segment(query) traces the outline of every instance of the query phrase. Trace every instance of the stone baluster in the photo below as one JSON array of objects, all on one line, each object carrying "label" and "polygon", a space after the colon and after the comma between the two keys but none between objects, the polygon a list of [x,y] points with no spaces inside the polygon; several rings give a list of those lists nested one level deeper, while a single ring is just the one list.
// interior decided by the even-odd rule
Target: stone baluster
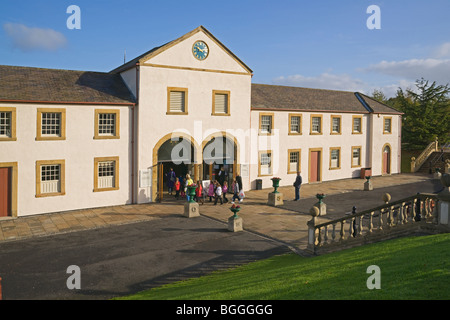
[{"label": "stone baluster", "polygon": [[379,231],[383,230],[383,216],[382,218],[384,211],[385,210],[381,209],[379,215],[379,225],[378,230],[381,230]]},{"label": "stone baluster", "polygon": [[363,216],[360,216],[359,219],[358,233],[357,234],[358,236],[362,236],[363,228]]},{"label": "stone baluster", "polygon": [[325,245],[328,244],[328,226],[325,226],[324,229],[324,240],[323,244]]},{"label": "stone baluster", "polygon": [[333,223],[332,226],[332,242],[335,242],[336,240],[336,223]]},{"label": "stone baluster", "polygon": [[345,232],[344,228],[345,224],[345,220],[341,221],[340,237],[341,242],[342,241],[345,240]]},{"label": "stone baluster", "polygon": [[370,212],[369,218],[368,231],[370,233],[374,232],[373,231],[373,218],[374,212]]}]

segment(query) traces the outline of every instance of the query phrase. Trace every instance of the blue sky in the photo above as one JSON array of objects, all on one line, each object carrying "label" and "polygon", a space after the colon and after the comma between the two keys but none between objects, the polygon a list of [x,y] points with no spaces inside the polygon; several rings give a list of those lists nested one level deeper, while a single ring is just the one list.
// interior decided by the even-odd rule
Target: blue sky
[{"label": "blue sky", "polygon": [[[415,80],[422,77],[443,84],[450,83],[450,0],[386,0],[382,1],[370,0],[309,1],[291,0],[190,1],[120,0],[43,0],[39,1],[19,0],[1,0],[0,5],[0,64],[107,72],[122,64],[125,49],[129,60],[149,50],[179,37],[200,25],[204,26],[251,68],[254,72],[253,82],[364,92],[370,94],[375,89],[382,89],[388,96],[393,95],[398,87],[413,87]],[[77,5],[81,10],[81,30],[68,30],[66,22],[71,15],[65,12],[70,5]],[[365,12],[370,5],[377,5],[381,12],[381,29],[368,30],[366,22],[371,15]]]}]

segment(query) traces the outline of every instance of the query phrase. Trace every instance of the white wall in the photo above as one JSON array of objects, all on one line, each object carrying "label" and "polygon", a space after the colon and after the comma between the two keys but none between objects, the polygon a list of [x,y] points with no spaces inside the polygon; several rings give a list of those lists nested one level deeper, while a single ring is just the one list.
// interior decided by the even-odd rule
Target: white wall
[{"label": "white wall", "polygon": [[[18,162],[18,216],[24,216],[34,214],[123,204],[130,203],[130,150],[129,131],[130,107],[71,105],[15,104],[13,105],[1,105],[16,108],[17,141],[9,142],[0,141],[0,162]],[[65,195],[36,198],[36,161],[43,160],[60,160],[65,158]],[[37,108],[66,108],[66,139],[53,141],[36,141]],[[93,192],[94,184],[94,157],[119,156],[119,190],[99,192]],[[94,140],[94,121],[95,109],[120,109],[120,139]]]},{"label": "white wall", "polygon": [[[311,148],[322,148],[322,181],[360,177],[361,168],[372,167],[372,175],[381,175],[382,148],[385,143],[389,143],[392,147],[391,168],[391,173],[399,173],[398,155],[400,149],[398,135],[398,116],[387,115],[392,117],[392,134],[383,134],[383,114],[379,118],[374,114],[373,127],[373,146],[371,147],[370,134],[371,130],[369,120],[372,115],[366,114],[340,113],[320,113],[276,111],[259,111],[253,110],[251,114],[252,127],[256,129],[259,127],[259,113],[269,112],[274,114],[274,125],[275,133],[271,136],[258,136],[258,145],[252,151],[256,158],[251,167],[251,187],[256,188],[256,179],[262,179],[264,188],[272,187],[271,178],[275,176],[282,178],[280,186],[291,186],[295,180],[296,173],[288,173],[288,149],[301,149],[301,172],[304,184],[309,182],[309,153]],[[272,150],[273,164],[273,174],[269,176],[258,176],[258,164],[257,160],[258,152],[264,150]],[[288,135],[289,121],[289,113],[302,114],[302,135]],[[310,114],[322,114],[322,121],[323,129],[321,135],[310,135]],[[332,147],[341,147],[340,164],[340,169],[330,169],[330,151]],[[331,134],[331,115],[341,116],[341,135]],[[352,146],[361,146],[361,167],[352,167]],[[362,134],[352,134],[352,116],[362,116]]]}]

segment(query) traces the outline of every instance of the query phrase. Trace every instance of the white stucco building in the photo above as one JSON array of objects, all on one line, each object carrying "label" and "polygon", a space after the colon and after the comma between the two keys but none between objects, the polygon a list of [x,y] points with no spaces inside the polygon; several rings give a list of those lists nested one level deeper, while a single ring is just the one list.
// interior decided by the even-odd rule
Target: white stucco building
[{"label": "white stucco building", "polygon": [[85,208],[157,201],[163,194],[165,173],[172,167],[178,175],[191,174],[195,180],[215,179],[220,168],[224,167],[230,182],[237,173],[241,175],[245,190],[256,188],[260,182],[263,188],[271,186],[270,177],[282,177],[281,185],[292,185],[297,171],[301,171],[304,183],[315,183],[331,180],[358,177],[369,168],[372,175],[400,173],[401,113],[360,93],[252,84],[253,71],[206,29],[201,26],[179,38],[149,51],[108,73],[0,66],[0,217],[12,217]]}]

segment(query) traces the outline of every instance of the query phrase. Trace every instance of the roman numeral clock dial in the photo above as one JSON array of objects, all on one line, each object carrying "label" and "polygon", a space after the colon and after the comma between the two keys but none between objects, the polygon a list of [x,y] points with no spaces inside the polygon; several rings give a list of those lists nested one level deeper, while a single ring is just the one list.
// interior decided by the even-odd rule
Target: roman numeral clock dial
[{"label": "roman numeral clock dial", "polygon": [[209,49],[205,42],[201,41],[196,41],[193,46],[192,51],[195,58],[201,61],[206,59],[207,58],[209,53]]}]

